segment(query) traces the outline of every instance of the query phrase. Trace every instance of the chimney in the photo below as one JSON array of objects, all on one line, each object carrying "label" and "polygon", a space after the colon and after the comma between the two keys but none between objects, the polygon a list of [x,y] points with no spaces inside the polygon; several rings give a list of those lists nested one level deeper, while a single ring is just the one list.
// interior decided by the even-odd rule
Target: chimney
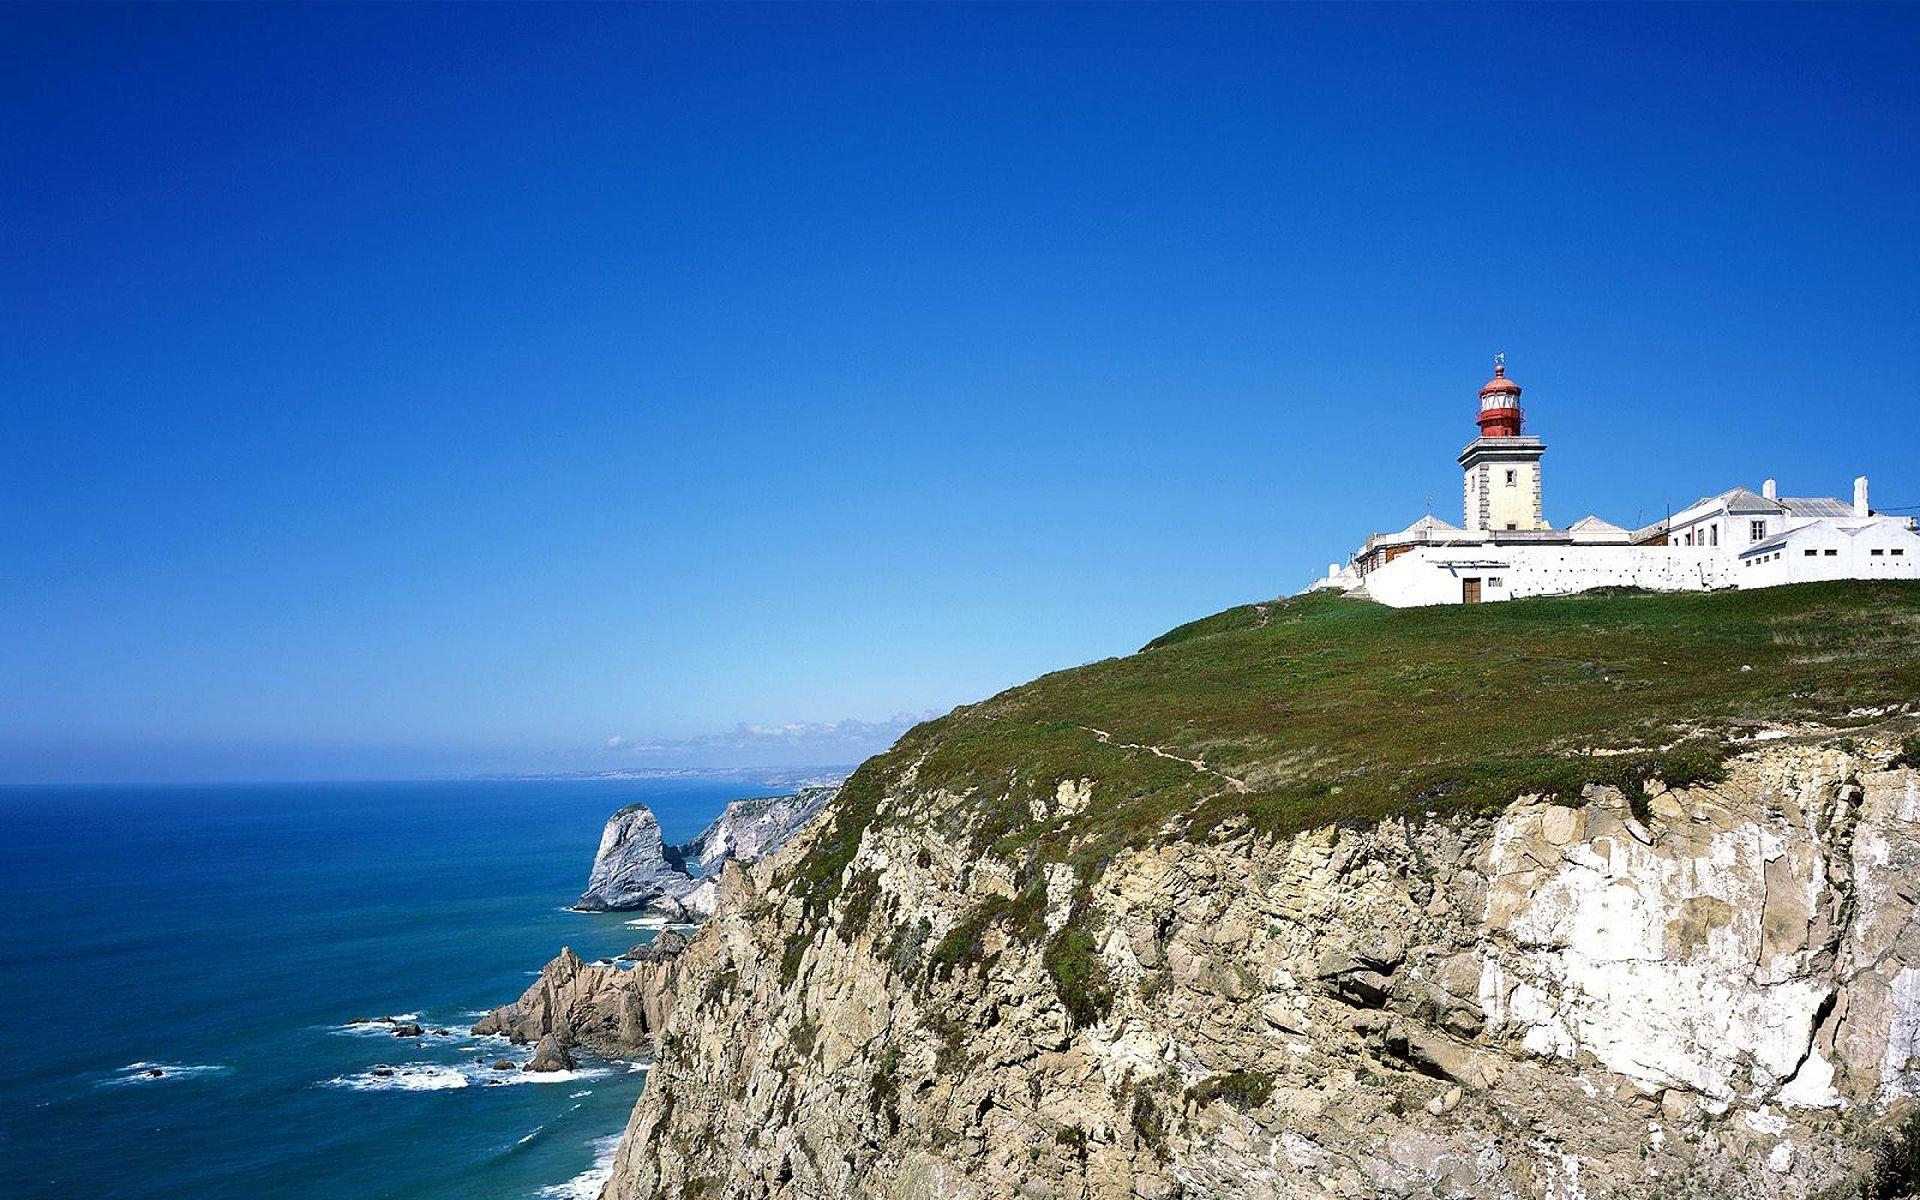
[{"label": "chimney", "polygon": [[1857,517],[1865,517],[1871,515],[1868,496],[1868,478],[1860,475],[1854,482],[1853,515]]},{"label": "chimney", "polygon": [[1776,480],[1770,478],[1763,481],[1762,494],[1766,499],[1772,500],[1777,499],[1777,485]]},{"label": "chimney", "polygon": [[1327,577],[1329,580],[1337,578],[1341,569],[1339,563],[1330,563],[1328,569],[1328,573]]}]

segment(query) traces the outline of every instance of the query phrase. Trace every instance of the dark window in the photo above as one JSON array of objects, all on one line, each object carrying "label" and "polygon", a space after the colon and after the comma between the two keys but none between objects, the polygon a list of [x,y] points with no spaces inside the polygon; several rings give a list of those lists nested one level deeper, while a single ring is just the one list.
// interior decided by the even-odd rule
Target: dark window
[{"label": "dark window", "polygon": [[1884,550],[1880,548],[1873,548],[1870,552],[1871,556],[1879,557],[1884,555]]},{"label": "dark window", "polygon": [[1752,520],[1750,524],[1750,540],[1757,542],[1764,538],[1766,531],[1766,522],[1762,520]]},{"label": "dark window", "polygon": [[1807,549],[1803,552],[1805,557],[1817,557],[1819,552],[1815,549]]},{"label": "dark window", "polygon": [[1825,549],[1823,552],[1824,556],[1831,557],[1837,556],[1837,549]]}]

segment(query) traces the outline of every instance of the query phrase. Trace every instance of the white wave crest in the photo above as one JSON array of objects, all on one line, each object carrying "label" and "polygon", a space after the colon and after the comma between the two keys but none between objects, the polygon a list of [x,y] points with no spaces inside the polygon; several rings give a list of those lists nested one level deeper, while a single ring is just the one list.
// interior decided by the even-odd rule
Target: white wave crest
[{"label": "white wave crest", "polygon": [[579,1175],[563,1183],[543,1187],[535,1195],[542,1200],[596,1200],[604,1186],[611,1177],[621,1135],[615,1134],[593,1140],[590,1144],[594,1151],[593,1165]]},{"label": "white wave crest", "polygon": [[170,1080],[188,1079],[225,1073],[231,1069],[223,1064],[188,1064],[141,1061],[129,1064],[119,1069],[109,1078],[100,1081],[101,1086],[164,1082]]},{"label": "white wave crest", "polygon": [[359,1091],[434,1091],[480,1086],[574,1082],[601,1077],[612,1073],[609,1068],[599,1067],[548,1072],[531,1072],[518,1069],[495,1069],[489,1064],[477,1061],[454,1064],[414,1063],[375,1067],[368,1070],[325,1080],[321,1085]]}]

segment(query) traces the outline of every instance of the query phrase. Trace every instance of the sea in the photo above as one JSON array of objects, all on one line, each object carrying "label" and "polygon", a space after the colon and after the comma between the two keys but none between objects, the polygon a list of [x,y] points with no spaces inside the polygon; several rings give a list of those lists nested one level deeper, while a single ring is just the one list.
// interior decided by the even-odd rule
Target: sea
[{"label": "sea", "polygon": [[[0,1008],[8,1025],[0,1067],[0,1192],[17,1200],[95,1197],[117,1200],[527,1200],[595,1197],[646,1074],[645,1065],[583,1059],[578,1070],[545,1076],[493,1070],[497,1058],[526,1056],[500,1038],[472,1038],[467,1028],[483,1011],[515,999],[564,944],[589,959],[617,954],[656,935],[637,914],[579,914],[566,908],[583,890],[604,819],[626,803],[648,803],[670,840],[689,840],[732,799],[785,789],[706,779],[0,788]],[[385,1026],[350,1023],[393,1015],[448,1034],[400,1039]]]}]

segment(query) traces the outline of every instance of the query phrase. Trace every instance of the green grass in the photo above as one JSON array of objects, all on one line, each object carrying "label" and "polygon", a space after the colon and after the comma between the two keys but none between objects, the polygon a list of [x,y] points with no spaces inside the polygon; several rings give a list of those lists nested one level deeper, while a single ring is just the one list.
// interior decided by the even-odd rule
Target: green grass
[{"label": "green grass", "polygon": [[[793,878],[811,917],[824,913],[883,795],[899,796],[884,819],[932,826],[1019,867],[1023,903],[1002,904],[962,936],[976,946],[981,925],[996,920],[1037,943],[1041,865],[1070,861],[1084,881],[1105,858],[1125,847],[1249,828],[1278,836],[1313,827],[1429,813],[1497,810],[1525,792],[1576,801],[1586,782],[1615,783],[1637,800],[1647,779],[1681,783],[1715,780],[1729,739],[1766,724],[1805,719],[1844,724],[1850,710],[1920,701],[1920,584],[1848,582],[1715,594],[1609,594],[1400,610],[1324,594],[1231,609],[1173,630],[1137,653],[1050,674],[917,727],[850,778],[824,831]],[[1050,807],[1057,784],[1093,779],[1092,805],[1069,818]],[[948,935],[928,958],[943,973],[967,965],[971,946]],[[1055,946],[1056,974],[1077,983],[1080,943],[1071,937]],[[1207,772],[1121,744],[1150,745],[1207,764]]]}]

